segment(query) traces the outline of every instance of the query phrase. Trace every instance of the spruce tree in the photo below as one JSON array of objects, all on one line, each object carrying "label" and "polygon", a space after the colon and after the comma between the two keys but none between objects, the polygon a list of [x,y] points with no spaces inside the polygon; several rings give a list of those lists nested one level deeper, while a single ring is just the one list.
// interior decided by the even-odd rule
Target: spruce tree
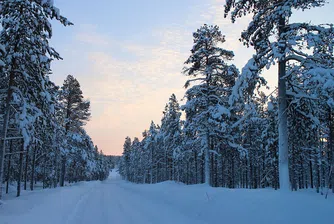
[{"label": "spruce tree", "polygon": [[[79,133],[81,129],[86,123],[90,117],[90,102],[84,99],[79,82],[72,75],[68,75],[63,84],[60,95],[60,101],[62,102],[63,106],[64,125],[65,129],[66,139],[69,141],[76,137],[74,136]],[[61,177],[61,181],[59,185],[64,186],[66,167],[66,156],[69,152],[69,148],[72,145],[68,145],[64,152],[63,150],[62,160]]]},{"label": "spruce tree", "polygon": [[176,98],[175,94],[172,94],[167,105],[163,114],[163,117],[161,121],[161,133],[163,141],[164,156],[165,166],[165,176],[166,180],[175,180],[175,159],[180,148],[182,144],[181,136],[182,134],[180,118],[181,116],[180,107]]},{"label": "spruce tree", "polygon": [[130,172],[129,174],[131,164],[130,163],[131,145],[131,139],[130,137],[126,137],[123,147],[123,156],[124,160],[123,163],[124,167],[122,173],[124,173],[125,180],[129,180]]}]

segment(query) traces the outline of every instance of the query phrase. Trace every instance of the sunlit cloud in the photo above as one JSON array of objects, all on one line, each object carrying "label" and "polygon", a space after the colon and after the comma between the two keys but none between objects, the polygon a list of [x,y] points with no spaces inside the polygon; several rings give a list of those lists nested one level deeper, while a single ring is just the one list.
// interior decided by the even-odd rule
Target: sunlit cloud
[{"label": "sunlit cloud", "polygon": [[[87,93],[91,101],[92,107],[92,119],[87,125],[90,134],[95,141],[102,145],[104,150],[116,153],[121,151],[122,143],[123,139],[128,135],[132,137],[136,136],[140,138],[143,130],[149,127],[151,119],[160,124],[163,109],[168,100],[169,96],[174,92],[179,98],[183,98],[185,78],[181,73],[183,64],[187,56],[184,45],[191,46],[191,42],[187,44],[183,37],[185,31],[173,28],[165,30],[156,30],[152,33],[150,38],[157,40],[155,44],[139,44],[135,42],[110,40],[97,33],[81,33],[78,40],[82,42],[102,40],[101,43],[109,43],[111,49],[115,44],[122,51],[137,57],[135,61],[121,57],[117,57],[116,53],[108,51],[88,51],[86,56],[90,62],[90,71],[96,78],[89,86]],[[91,38],[80,38],[89,36]],[[109,133],[109,136],[102,133]],[[187,37],[191,39],[191,34]]]}]

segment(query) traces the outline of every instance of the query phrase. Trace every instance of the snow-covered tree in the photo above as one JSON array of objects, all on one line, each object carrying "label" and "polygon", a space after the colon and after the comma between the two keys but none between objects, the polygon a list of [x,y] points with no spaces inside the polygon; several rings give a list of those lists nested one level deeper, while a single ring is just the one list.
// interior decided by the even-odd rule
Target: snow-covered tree
[{"label": "snow-covered tree", "polygon": [[186,122],[190,122],[186,127],[192,130],[194,135],[200,139],[201,147],[204,153],[205,161],[205,183],[210,185],[210,152],[214,152],[215,138],[224,128],[220,125],[223,118],[228,119],[230,112],[227,106],[228,98],[226,99],[230,93],[230,89],[233,85],[238,72],[235,66],[226,64],[234,57],[234,53],[217,46],[225,42],[225,38],[217,26],[212,26],[204,25],[193,34],[194,40],[194,45],[191,51],[191,55],[185,63],[190,66],[184,68],[184,74],[191,77],[186,83],[184,87],[188,88],[191,84],[196,83],[192,87],[187,90],[186,94],[187,102],[183,107],[187,115]]},{"label": "snow-covered tree", "polygon": [[88,100],[84,100],[83,94],[78,80],[71,75],[68,75],[65,80],[61,90],[60,99],[64,105],[65,119],[64,117],[65,127],[66,131],[71,131],[75,132],[79,128],[85,125],[85,122],[89,120],[90,116],[90,103]]},{"label": "snow-covered tree", "polygon": [[122,162],[122,166],[120,168],[120,174],[126,179],[124,180],[129,180],[130,172],[129,174],[131,164],[130,163],[131,146],[132,144],[131,139],[130,137],[126,137],[125,140],[123,147]]},{"label": "snow-covered tree", "polygon": [[[68,75],[65,80],[60,93],[60,100],[63,104],[63,109],[64,125],[67,138],[68,141],[71,141],[73,137],[80,132],[81,127],[85,125],[85,122],[89,120],[90,116],[90,101],[84,100],[82,91],[78,80],[71,75]],[[69,144],[67,149],[63,153],[62,158],[62,162],[61,181],[60,183],[62,187],[64,184],[66,168],[66,157],[68,152],[71,151],[71,145]]]},{"label": "snow-covered tree", "polygon": [[262,132],[261,137],[263,141],[264,153],[264,170],[265,176],[262,178],[266,187],[268,183],[268,185],[278,190],[279,185],[278,166],[278,107],[278,102],[277,97],[271,96],[268,101],[267,106],[262,115],[265,118],[264,129]]},{"label": "snow-covered tree", "polygon": [[180,150],[179,150],[182,145],[182,139],[181,137],[182,133],[180,120],[181,114],[179,105],[175,95],[172,94],[166,107],[163,113],[163,117],[161,121],[161,127],[160,134],[162,135],[165,167],[164,175],[166,180],[175,180],[175,167],[176,163],[174,160],[177,156]]},{"label": "snow-covered tree", "polygon": [[[334,78],[333,73],[333,25],[328,24],[319,26],[302,23],[287,24],[293,10],[306,9],[323,5],[324,1],[282,1],[234,0],[226,2],[226,15],[232,10],[232,20],[249,13],[253,13],[253,20],[243,33],[241,40],[248,46],[254,46],[256,53],[243,68],[241,74],[229,61],[234,57],[233,52],[220,48],[224,38],[217,26],[204,25],[194,33],[194,45],[183,72],[190,77],[186,84],[185,105],[181,106],[186,116],[185,122],[180,120],[176,99],[173,95],[164,109],[160,127],[152,122],[150,130],[143,132],[143,140],[132,144],[130,156],[130,180],[139,183],[154,183],[170,179],[189,184],[206,183],[212,186],[255,188],[272,187],[276,189],[289,189],[289,181],[293,190],[311,187],[322,193],[324,188],[333,188],[333,173],[334,161],[333,140],[334,136],[333,113]],[[266,80],[260,75],[264,70],[279,62],[279,87],[266,97],[260,87],[266,85]]]},{"label": "snow-covered tree", "polygon": [[24,143],[25,149],[30,143],[35,141],[34,136],[34,123],[38,117],[43,116],[44,112],[53,110],[50,101],[50,97],[46,89],[47,75],[50,71],[50,62],[54,59],[60,59],[59,55],[54,49],[50,47],[48,42],[52,35],[52,29],[50,20],[54,19],[65,25],[72,25],[67,19],[59,14],[59,10],[53,5],[53,1],[37,0],[17,0],[13,1],[2,1],[0,15],[2,29],[0,35],[0,43],[4,48],[6,52],[4,56],[3,65],[5,65],[4,72],[7,79],[7,98],[4,111],[4,122],[2,134],[2,145],[0,153],[0,198],[2,194],[3,162],[5,151],[6,139],[11,105],[21,101],[20,109],[15,117],[16,124],[24,139]]},{"label": "snow-covered tree", "polygon": [[[320,64],[323,69],[328,69],[328,62],[327,57],[333,53],[332,41],[325,37],[332,33],[333,29],[331,25],[319,26],[315,26],[305,23],[293,23],[289,24],[288,21],[292,14],[292,10],[303,10],[323,6],[326,0],[307,0],[303,1],[287,0],[275,0],[271,1],[251,0],[227,0],[225,6],[225,17],[231,12],[232,23],[238,18],[248,14],[252,14],[253,18],[247,29],[241,35],[241,40],[248,46],[253,46],[256,51],[256,55],[250,60],[245,69],[250,72],[243,74],[243,78],[252,80],[251,85],[257,80],[262,70],[278,62],[278,75],[279,79],[278,88],[279,110],[279,162],[280,184],[281,189],[289,189],[288,137],[287,102],[286,82],[289,78],[288,76],[293,74],[288,71],[287,65],[296,63],[304,68],[309,72],[317,70]],[[310,54],[304,49],[313,49]],[[319,48],[322,56],[318,57],[319,53],[317,53]],[[240,86],[235,87],[240,89]]]}]

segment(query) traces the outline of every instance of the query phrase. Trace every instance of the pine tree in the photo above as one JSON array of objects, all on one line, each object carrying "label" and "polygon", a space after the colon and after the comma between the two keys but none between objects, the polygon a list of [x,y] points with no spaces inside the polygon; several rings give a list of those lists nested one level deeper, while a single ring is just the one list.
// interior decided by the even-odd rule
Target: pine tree
[{"label": "pine tree", "polygon": [[256,54],[247,66],[248,67],[252,66],[253,80],[256,79],[264,67],[269,67],[277,61],[278,63],[278,70],[279,82],[278,87],[279,109],[279,162],[280,184],[281,189],[289,189],[289,174],[288,151],[288,139],[287,100],[286,86],[287,72],[287,63],[294,61],[305,65],[309,58],[307,54],[303,52],[304,48],[298,48],[295,43],[308,41],[305,43],[312,48],[312,41],[310,41],[314,35],[321,36],[325,33],[331,32],[332,28],[328,28],[319,26],[312,26],[308,24],[288,24],[288,20],[292,14],[292,9],[303,10],[322,6],[326,0],[308,0],[304,1],[284,0],[265,1],[253,0],[227,0],[225,6],[225,16],[232,11],[231,18],[233,23],[237,18],[247,14],[253,14],[253,19],[246,30],[242,33],[241,38],[245,45],[255,46]]},{"label": "pine tree", "polygon": [[66,26],[71,24],[68,20],[59,14],[59,10],[53,6],[52,1],[31,0],[20,0],[16,1],[3,1],[1,4],[1,12],[2,30],[0,34],[0,42],[4,47],[6,53],[4,61],[7,80],[7,98],[4,111],[4,122],[2,134],[2,145],[0,153],[0,199],[2,195],[3,164],[5,152],[7,135],[11,104],[18,104],[18,102],[23,102],[16,118],[16,126],[21,133],[24,139],[24,149],[34,140],[34,123],[38,117],[42,116],[45,111],[52,111],[52,107],[50,107],[50,98],[46,88],[47,79],[46,76],[50,71],[50,63],[52,59],[60,59],[59,55],[54,49],[50,47],[48,41],[52,37],[51,19],[56,19]]},{"label": "pine tree", "polygon": [[[65,133],[67,137],[68,141],[69,141],[75,137],[75,134],[80,132],[80,128],[86,124],[85,122],[89,120],[90,114],[90,102],[85,100],[84,100],[82,91],[81,90],[79,82],[72,75],[68,75],[64,82],[60,95],[60,99],[63,104],[63,110]],[[64,186],[66,167],[66,155],[69,151],[65,149],[62,156],[62,160],[61,179],[60,185]],[[68,147],[72,147],[69,144]]]},{"label": "pine tree", "polygon": [[78,129],[86,124],[85,122],[89,120],[90,116],[90,101],[84,100],[80,85],[76,78],[75,79],[72,75],[68,75],[63,84],[61,92],[61,96],[60,100],[64,103],[65,117],[65,127],[66,131],[71,131],[76,132]]},{"label": "pine tree", "polygon": [[191,55],[185,63],[191,66],[184,68],[184,73],[192,78],[186,82],[185,87],[188,88],[191,83],[200,83],[189,88],[186,93],[187,103],[183,108],[187,115],[187,120],[192,122],[187,126],[194,131],[200,140],[203,151],[204,149],[205,165],[205,183],[210,185],[210,152],[214,152],[215,137],[220,130],[220,122],[223,117],[230,117],[230,112],[226,106],[224,98],[230,93],[224,89],[234,85],[234,81],[238,73],[237,69],[233,66],[228,65],[226,62],[230,60],[234,57],[234,53],[216,46],[225,42],[225,38],[219,30],[218,26],[212,26],[204,25],[193,34],[194,40],[194,45],[191,51]]}]

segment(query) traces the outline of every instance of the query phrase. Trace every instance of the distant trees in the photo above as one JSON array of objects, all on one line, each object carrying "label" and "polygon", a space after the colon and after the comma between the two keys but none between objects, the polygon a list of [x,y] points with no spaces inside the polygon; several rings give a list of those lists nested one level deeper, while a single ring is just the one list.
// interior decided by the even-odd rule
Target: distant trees
[{"label": "distant trees", "polygon": [[[281,1],[227,0],[225,7],[225,16],[231,14],[232,22],[244,15],[249,13],[253,15],[253,20],[241,36],[241,40],[245,45],[254,47],[256,53],[242,69],[240,73],[236,67],[228,62],[234,57],[233,52],[221,48],[224,38],[217,26],[203,25],[194,34],[194,45],[183,72],[190,77],[185,86],[187,90],[185,95],[186,103],[181,107],[176,103],[171,106],[170,101],[176,102],[176,97],[172,96],[164,111],[161,126],[155,125],[145,132],[141,142],[132,143],[127,166],[124,162],[125,155],[121,161],[123,171],[128,165],[133,178],[128,180],[139,183],[154,183],[158,181],[173,180],[191,184],[205,183],[215,187],[244,188],[262,188],[269,187],[295,190],[305,188],[313,188],[322,193],[324,188],[330,188],[334,191],[333,169],[334,165],[333,134],[334,58],[333,53],[333,25],[312,25],[304,23],[287,23],[293,9],[300,10],[321,6],[326,2],[321,0],[296,1],[290,0]],[[265,69],[276,63],[279,65],[279,87],[267,96],[259,89],[267,83],[261,75]],[[180,109],[185,111],[185,121],[181,120]]]},{"label": "distant trees", "polygon": [[[119,162],[121,158],[121,156],[117,156],[107,155],[105,156],[109,169],[114,169],[119,166],[119,163],[121,162]],[[135,142],[135,139],[134,140]]]},{"label": "distant trees", "polygon": [[[131,139],[128,137],[126,137],[123,148],[123,158],[124,168],[125,170],[122,172],[121,172],[123,176],[124,176],[126,180],[129,180],[130,172],[129,174],[130,167],[130,163],[131,145]],[[123,167],[121,167],[121,171],[122,169]]]}]

